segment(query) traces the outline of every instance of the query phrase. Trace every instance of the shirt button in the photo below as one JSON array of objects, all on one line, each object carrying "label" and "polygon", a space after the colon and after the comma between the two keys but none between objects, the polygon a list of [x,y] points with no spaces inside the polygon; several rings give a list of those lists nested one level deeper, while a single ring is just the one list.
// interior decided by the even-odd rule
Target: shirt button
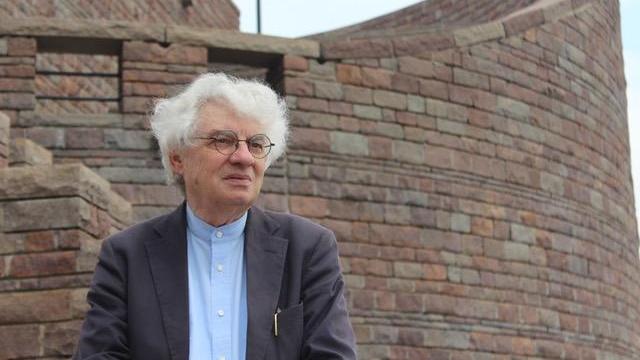
[{"label": "shirt button", "polygon": [[218,310],[217,313],[219,317],[223,317],[224,315],[224,311],[222,310]]},{"label": "shirt button", "polygon": [[221,264],[217,264],[216,269],[218,272],[222,272],[223,270],[223,265]]},{"label": "shirt button", "polygon": [[222,238],[223,236],[223,232],[221,231],[217,231],[215,234],[216,237],[218,238]]}]

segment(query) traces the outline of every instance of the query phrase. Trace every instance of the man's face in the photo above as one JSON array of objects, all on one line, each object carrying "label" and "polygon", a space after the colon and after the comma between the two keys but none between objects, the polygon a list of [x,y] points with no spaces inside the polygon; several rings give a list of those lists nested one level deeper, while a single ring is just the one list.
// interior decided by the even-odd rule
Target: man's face
[{"label": "man's face", "polygon": [[[214,145],[205,140],[195,140],[196,145],[172,154],[171,161],[174,172],[183,175],[187,201],[195,211],[211,209],[239,209],[246,210],[254,203],[258,196],[263,182],[264,173],[266,169],[266,159],[256,159],[249,151],[246,142],[240,142],[237,151],[230,155],[226,155],[219,152]],[[230,106],[220,102],[207,102],[200,109],[196,125],[195,137],[207,137],[217,131],[230,130],[236,133],[239,139],[244,140],[254,135],[264,133],[262,128],[257,121],[236,113]]]}]

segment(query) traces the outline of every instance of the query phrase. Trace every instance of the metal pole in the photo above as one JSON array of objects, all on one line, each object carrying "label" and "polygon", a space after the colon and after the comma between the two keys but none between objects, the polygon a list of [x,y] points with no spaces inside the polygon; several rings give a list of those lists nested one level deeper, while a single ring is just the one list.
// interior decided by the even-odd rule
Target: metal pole
[{"label": "metal pole", "polygon": [[261,1],[259,0],[257,0],[257,33],[260,34],[261,34]]}]

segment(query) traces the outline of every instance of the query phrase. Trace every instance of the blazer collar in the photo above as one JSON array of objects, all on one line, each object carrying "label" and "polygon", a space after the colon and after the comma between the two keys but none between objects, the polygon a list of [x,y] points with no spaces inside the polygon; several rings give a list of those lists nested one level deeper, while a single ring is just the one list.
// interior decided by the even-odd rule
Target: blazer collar
[{"label": "blazer collar", "polygon": [[[266,344],[273,335],[273,314],[276,312],[284,268],[288,244],[288,240],[275,234],[280,225],[266,213],[256,207],[252,207],[249,211],[245,233],[245,255],[246,261],[248,318],[246,360],[257,360],[263,358]],[[189,354],[188,265],[187,267],[186,203],[184,203],[154,226],[158,237],[144,240],[155,288],[160,304],[161,314],[171,355],[174,360],[188,360]]]},{"label": "blazer collar", "polygon": [[153,227],[159,237],[145,239],[145,247],[149,261],[153,281],[160,306],[161,314],[172,360],[189,360],[189,325],[187,247],[186,228],[186,203],[184,203]]},{"label": "blazer collar", "polygon": [[276,311],[280,291],[288,244],[288,239],[274,235],[279,226],[277,222],[257,207],[252,207],[249,212],[245,234],[245,247],[247,282],[248,321],[247,336],[247,345],[246,360],[253,360],[262,359],[266,350],[265,346],[273,334],[273,316]]}]

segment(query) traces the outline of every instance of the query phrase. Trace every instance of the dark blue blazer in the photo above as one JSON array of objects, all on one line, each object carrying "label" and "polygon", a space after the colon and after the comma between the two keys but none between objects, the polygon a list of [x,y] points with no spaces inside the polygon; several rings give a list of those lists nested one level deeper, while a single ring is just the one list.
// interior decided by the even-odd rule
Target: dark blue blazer
[{"label": "dark blue blazer", "polygon": [[[294,215],[270,212],[253,207],[249,212],[245,233],[245,247],[247,282],[248,321],[246,358],[251,360],[278,359],[355,359],[355,340],[348,317],[344,295],[344,285],[339,266],[336,240],[332,232],[303,218]],[[87,297],[90,307],[82,327],[74,359],[114,359],[187,360],[189,356],[189,324],[186,213],[184,204],[173,212],[136,225],[105,240],[102,247],[92,283]],[[278,336],[274,335],[274,314],[279,307]]]}]

